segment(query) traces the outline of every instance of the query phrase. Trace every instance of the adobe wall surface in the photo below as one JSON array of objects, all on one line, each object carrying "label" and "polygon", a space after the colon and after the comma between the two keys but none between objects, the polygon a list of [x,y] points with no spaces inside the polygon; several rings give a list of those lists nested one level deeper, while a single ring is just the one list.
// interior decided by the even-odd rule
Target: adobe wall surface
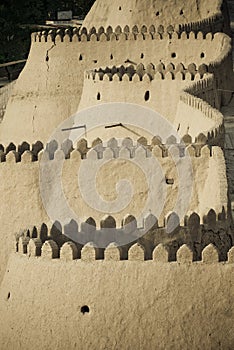
[{"label": "adobe wall surface", "polygon": [[[134,349],[138,350],[173,349],[232,349],[234,342],[233,329],[234,307],[233,263],[194,263],[190,264],[162,263],[155,261],[95,261],[90,263],[79,260],[68,262],[57,260],[44,260],[13,254],[10,259],[0,293],[0,313],[5,316],[0,318],[0,345],[2,350],[17,349],[87,349]],[[89,308],[89,313],[82,313],[80,308],[86,304]]]},{"label": "adobe wall surface", "polygon": [[[83,41],[79,41],[75,35],[71,43],[67,34],[61,43],[60,35],[56,35],[55,44],[48,37],[47,42],[33,42],[29,58],[25,67],[16,83],[5,114],[4,119],[0,126],[0,143],[8,143],[13,142],[20,143],[26,139],[31,143],[37,140],[46,141],[58,125],[77,111],[82,93],[84,77],[84,73],[86,69],[125,64],[123,63],[129,60],[134,63],[142,63],[146,66],[153,61],[154,66],[161,62],[166,66],[171,62],[176,65],[182,62],[186,67],[193,62],[198,66],[203,63],[207,64],[216,59],[222,60],[230,50],[230,40],[223,34],[216,34],[212,40],[212,35],[208,35],[207,40],[200,36],[196,39],[193,34],[190,39],[183,40],[178,38],[170,39],[167,34],[165,39],[144,39],[140,33],[139,40],[122,38],[108,41],[104,34],[103,40],[97,41],[97,39],[87,41],[87,37],[83,37]],[[164,103],[171,102],[171,93],[168,97],[164,96]],[[172,53],[176,53],[176,58],[171,57]],[[202,51],[206,57],[201,58]],[[183,51],[180,50],[182,42]],[[143,52],[144,58],[140,59]],[[110,88],[110,98],[112,93]]]},{"label": "adobe wall surface", "polygon": [[[126,148],[122,150],[117,158],[113,158],[113,153],[107,148],[103,154],[103,159],[97,159],[97,153],[93,150],[88,153],[87,159],[82,160],[78,151],[73,151],[70,159],[64,160],[61,177],[62,193],[59,186],[60,180],[58,163],[61,156],[61,150],[55,156],[56,160],[44,161],[39,172],[39,162],[32,162],[28,153],[23,154],[21,162],[15,163],[14,155],[11,151],[7,156],[6,162],[0,163],[1,190],[4,195],[4,199],[1,204],[1,236],[5,243],[0,248],[0,264],[1,278],[5,270],[6,263],[11,247],[14,234],[31,225],[41,225],[43,222],[50,225],[50,220],[64,222],[69,219],[66,210],[60,211],[65,200],[77,216],[79,224],[92,216],[99,223],[106,213],[99,211],[95,205],[98,192],[109,205],[116,200],[121,208],[115,216],[117,227],[121,227],[122,218],[128,214],[139,217],[142,210],[147,214],[151,212],[158,217],[160,226],[164,224],[164,219],[175,207],[184,208],[184,216],[196,211],[202,218],[212,207],[218,215],[224,208],[227,213],[227,184],[225,172],[225,164],[222,150],[218,147],[212,147],[212,158],[209,149],[206,145],[201,151],[201,156],[195,158],[195,150],[191,146],[187,149],[191,156],[191,169],[183,158],[162,157],[162,150],[157,146],[153,149],[151,158],[146,158],[146,152],[138,147],[134,158],[130,159],[130,154]],[[115,185],[122,179],[129,180],[132,186],[132,191],[129,204],[127,195],[129,191],[120,187],[118,192]],[[186,200],[181,192],[182,184],[189,183],[191,179],[191,199]],[[50,202],[56,217],[48,217],[44,207]],[[160,170],[155,178],[155,163],[162,168],[162,176]],[[165,178],[173,179],[173,185],[166,185]],[[153,200],[149,201],[149,187],[154,196]],[[43,174],[43,191],[40,192],[40,182]],[[86,182],[78,185],[78,178]],[[180,217],[182,223],[185,217]],[[94,178],[91,169],[95,172]],[[163,207],[159,209],[162,201]],[[153,161],[156,156],[158,161]],[[186,194],[190,190],[186,188]]]},{"label": "adobe wall surface", "polygon": [[144,0],[140,1],[136,0],[120,1],[115,0],[113,1],[108,0],[104,1],[99,0],[95,2],[92,8],[86,17],[83,26],[90,28],[94,26],[106,26],[110,25],[114,27],[119,25],[123,26],[128,25],[130,26],[147,24],[161,24],[165,25],[187,23],[200,21],[208,17],[221,13],[221,6],[223,1],[218,0],[212,1],[192,0],[188,2],[183,0],[172,0],[168,1],[160,0]]},{"label": "adobe wall surface", "polygon": [[12,82],[10,83],[9,83],[5,86],[0,88],[0,121],[3,118],[7,104],[12,93],[13,87],[15,83],[16,82]]},{"label": "adobe wall surface", "polygon": [[179,135],[184,135],[188,129],[190,134],[194,137],[199,134],[199,130],[201,130],[201,126],[202,124],[202,129],[203,131],[206,135],[211,131],[216,129],[221,123],[219,118],[218,120],[207,117],[204,114],[201,110],[193,108],[193,107],[187,104],[182,101],[179,101],[177,108],[175,117],[174,121],[174,125],[178,125],[180,126]]},{"label": "adobe wall surface", "polygon": [[[85,79],[84,86],[80,103],[79,110],[109,102],[116,102],[131,103],[143,106],[151,109],[160,114],[163,118],[171,123],[176,130],[179,126],[178,134],[182,137],[188,132],[194,138],[202,132],[206,135],[211,131],[219,127],[222,123],[222,116],[216,119],[208,116],[200,109],[179,104],[181,93],[189,84],[192,84],[190,72],[187,76],[185,80],[182,80],[182,73],[178,72],[173,80],[171,72],[167,72],[164,81],[159,72],[151,82],[149,76],[144,76],[141,82],[139,76],[135,75],[130,82],[128,75],[122,76],[121,82],[116,73],[113,77],[111,82],[106,73],[101,81],[98,77]],[[210,103],[216,105],[213,97],[218,95],[214,91],[214,86],[210,86],[211,97],[207,99]],[[105,130],[99,130],[98,136],[102,139],[105,135]],[[149,93],[149,99],[146,101],[146,93]],[[112,131],[108,130],[110,136]],[[209,110],[212,107],[208,106]],[[78,116],[77,123],[79,118]]]},{"label": "adobe wall surface", "polygon": [[[180,0],[131,0],[123,2],[97,0],[84,22],[81,31],[37,34],[33,40],[29,59],[15,86],[3,121],[0,125],[0,189],[3,196],[0,207],[0,284],[0,348],[4,350],[13,349],[121,349],[125,350],[186,349],[233,349],[234,287],[232,279],[234,263],[233,234],[229,226],[226,169],[223,151],[218,145],[223,145],[223,116],[218,110],[229,102],[231,93],[220,93],[220,89],[229,89],[232,77],[231,54],[231,39],[220,31],[228,32],[220,15],[224,1]],[[88,111],[86,139],[93,149],[88,151],[85,140],[78,146],[67,142],[57,150],[53,141],[37,156],[33,143],[38,140],[46,144],[56,128],[78,110],[108,102],[126,102],[152,108],[173,123],[186,145],[177,144],[174,136],[161,140],[162,132],[150,142],[150,128],[144,133],[137,126],[130,130],[122,127],[110,129],[100,125],[99,114],[95,115],[97,127],[89,131]],[[106,247],[105,227],[115,227],[107,237],[114,243],[124,236],[133,238],[119,248],[113,243]],[[73,221],[62,205],[64,200],[73,211],[77,219]],[[153,217],[159,220],[147,235],[143,235]],[[166,228],[172,217],[177,222],[176,228],[169,233]],[[135,69],[135,75],[121,75],[121,69]],[[97,209],[100,196],[106,206],[106,212]],[[185,146],[191,167],[185,164],[184,150]],[[129,218],[138,219],[132,223],[127,227]],[[192,185],[190,199],[189,194],[189,179]],[[89,312],[81,312],[84,305]],[[158,216],[161,201],[163,205]]]}]

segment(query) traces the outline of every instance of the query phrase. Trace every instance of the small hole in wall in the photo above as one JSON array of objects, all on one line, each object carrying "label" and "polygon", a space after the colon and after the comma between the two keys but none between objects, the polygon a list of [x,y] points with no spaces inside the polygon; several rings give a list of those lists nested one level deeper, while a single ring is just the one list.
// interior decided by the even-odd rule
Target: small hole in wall
[{"label": "small hole in wall", "polygon": [[158,10],[156,13],[157,18],[160,14],[160,12]]},{"label": "small hole in wall", "polygon": [[180,15],[183,15],[184,13],[182,9],[181,8]]},{"label": "small hole in wall", "polygon": [[94,64],[95,63],[99,62],[97,60],[93,60]]},{"label": "small hole in wall", "polygon": [[90,313],[88,312],[90,311],[88,306],[87,305],[83,305],[85,306],[82,306],[80,310],[83,315],[86,313]]},{"label": "small hole in wall", "polygon": [[113,55],[111,53],[110,58],[112,61],[113,59]]},{"label": "small hole in wall", "polygon": [[80,53],[79,60],[80,61],[84,60],[83,59],[83,57]]},{"label": "small hole in wall", "polygon": [[141,54],[141,59],[145,58],[144,57],[144,54],[142,52]]},{"label": "small hole in wall", "polygon": [[176,58],[176,53],[174,51],[172,54],[171,52],[171,57],[174,58]]},{"label": "small hole in wall", "polygon": [[145,101],[149,101],[150,97],[150,92],[148,91],[146,91],[145,95],[144,99],[145,97]]},{"label": "small hole in wall", "polygon": [[101,95],[98,91],[97,98],[97,100],[100,101],[101,97]]},{"label": "small hole in wall", "polygon": [[49,57],[47,53],[46,58],[46,62],[50,61],[49,60]]},{"label": "small hole in wall", "polygon": [[7,300],[9,300],[11,296],[10,291],[7,296]]},{"label": "small hole in wall", "polygon": [[171,185],[175,184],[174,183],[174,179],[166,178],[166,184]]},{"label": "small hole in wall", "polygon": [[122,9],[121,5],[119,8],[119,11],[123,10]]},{"label": "small hole in wall", "polygon": [[205,53],[203,51],[200,56],[202,58],[206,57],[205,56]]}]

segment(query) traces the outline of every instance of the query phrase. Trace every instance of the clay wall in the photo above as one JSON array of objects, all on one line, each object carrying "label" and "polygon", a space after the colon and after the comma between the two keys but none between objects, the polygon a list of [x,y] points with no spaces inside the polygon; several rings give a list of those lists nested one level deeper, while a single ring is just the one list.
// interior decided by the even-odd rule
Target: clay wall
[{"label": "clay wall", "polygon": [[[223,116],[216,108],[220,108],[220,100],[218,92],[215,85],[213,76],[202,75],[198,72],[205,68],[201,65],[197,70],[194,64],[189,65],[189,69],[185,70],[181,63],[175,67],[171,64],[164,68],[161,64],[156,68],[151,64],[146,67],[139,65],[134,70],[133,66],[125,67],[112,67],[107,71],[87,72],[80,104],[79,110],[109,102],[119,102],[134,103],[151,109],[158,113],[172,124],[177,129],[179,125],[178,133],[182,136],[188,131],[194,139],[201,132],[207,135],[211,131],[219,128],[223,121]],[[182,100],[186,105],[178,104]],[[188,106],[190,106],[190,113],[187,113]],[[100,131],[99,137],[104,136]],[[192,80],[198,80],[195,84]]]},{"label": "clay wall", "polygon": [[[63,39],[58,34],[54,41],[46,36],[38,38],[41,42],[33,41],[32,47],[28,61],[16,84],[7,108],[3,122],[0,128],[1,142],[22,142],[26,135],[29,142],[33,142],[38,139],[46,142],[56,126],[77,111],[83,87],[84,71],[91,68],[98,68],[113,65],[117,66],[129,61],[136,63],[142,62],[146,66],[151,63],[154,56],[154,66],[162,61],[165,66],[171,63],[176,64],[182,63],[186,66],[193,62],[198,65],[209,62],[222,54],[222,48],[221,35],[224,41],[230,41],[227,37],[217,33],[212,40],[212,35],[208,34],[204,40],[202,33],[196,36],[192,33],[189,40],[187,34],[182,33],[179,41],[177,33],[170,39],[168,33],[164,39],[160,39],[160,34],[155,40],[145,34],[145,41],[141,33],[136,40],[134,35],[126,41],[125,34],[116,35],[112,34],[112,40],[107,40],[106,34],[102,34],[98,42],[94,33],[90,39],[86,34],[82,34],[81,42],[78,35],[73,36],[72,43],[68,33]],[[179,50],[183,39],[183,53]],[[14,128],[16,121],[19,125],[16,131]],[[202,51],[206,55],[201,58]],[[172,53],[177,56],[172,58]],[[19,117],[22,123],[18,123]],[[14,129],[14,137],[11,135]]]},{"label": "clay wall", "polygon": [[[191,174],[183,170],[184,159],[178,148],[169,145],[170,150],[168,156],[158,144],[150,151],[139,145],[132,147],[127,139],[129,146],[110,146],[106,148],[100,144],[86,154],[81,146],[81,153],[76,150],[72,151],[66,160],[63,151],[58,150],[53,154],[56,148],[50,153],[46,152],[43,159],[43,151],[38,155],[41,161],[35,161],[35,153],[26,150],[21,157],[19,152],[11,151],[5,156],[1,153],[0,175],[2,180],[1,187],[4,197],[1,206],[1,216],[2,236],[6,242],[1,248],[1,274],[4,273],[6,263],[12,243],[12,235],[22,229],[31,225],[38,225],[43,222],[47,224],[52,220],[59,220],[58,214],[65,195],[65,200],[78,218],[79,224],[89,217],[93,217],[98,223],[103,217],[104,213],[84,202],[81,185],[78,189],[77,179],[80,169],[86,170],[85,183],[86,193],[93,200],[97,192],[92,192],[93,184],[93,177],[89,175],[91,167],[96,172],[95,189],[101,194],[103,199],[109,202],[117,199],[121,203],[125,201],[125,195],[116,192],[116,184],[122,179],[129,180],[133,187],[133,191],[130,203],[114,215],[117,227],[121,227],[122,218],[129,213],[140,219],[141,210],[145,212],[156,211],[161,200],[161,187],[165,187],[166,194],[164,206],[159,218],[159,224],[162,225],[167,214],[174,210],[177,204],[178,208],[185,206],[185,213],[190,214],[196,212],[203,217],[212,208],[218,213],[227,212],[227,185],[225,171],[225,164],[222,150],[218,147],[212,147],[212,157],[208,146],[188,146],[187,151],[191,158]],[[152,187],[156,197],[159,196],[160,201],[147,202],[149,185],[146,178],[153,179],[154,160],[163,170],[162,175],[155,177],[157,185]],[[191,178],[191,199],[184,203],[179,190],[181,183],[186,184],[188,177]],[[44,207],[44,203],[50,203],[52,197],[56,215],[55,219],[48,216]],[[58,184],[56,176],[58,172],[57,164],[62,162],[62,173],[61,177],[63,192],[58,191]],[[44,192],[43,201],[40,192],[41,174],[38,166],[48,174],[44,177],[43,188]],[[66,212],[62,212],[60,219],[64,222],[68,219]],[[174,180],[167,183],[165,179]],[[180,158],[172,158],[172,154],[176,156]],[[178,170],[182,166],[179,176]],[[111,172],[112,177],[108,176]],[[183,221],[184,217],[179,218]]]},{"label": "clay wall", "polygon": [[[144,261],[144,255],[138,247],[130,251],[128,261],[108,260],[117,256],[109,251],[104,260],[90,262],[96,255],[88,254],[90,247],[83,252],[83,260],[64,261],[64,259],[51,259],[48,254],[50,245],[44,251],[44,258],[30,258],[17,253],[11,256],[0,292],[0,312],[5,316],[0,319],[0,343],[3,350],[11,348],[18,349],[36,349],[65,349],[88,349],[92,348],[105,349],[132,349],[188,349],[193,348],[216,349],[220,347],[231,350],[234,341],[232,329],[234,312],[234,293],[232,280],[233,270],[233,249],[230,254],[229,262],[219,264],[217,251],[210,245],[203,253],[202,262],[191,263],[191,253],[185,246],[178,252],[176,262],[168,263],[164,249],[158,249],[152,261]],[[73,251],[71,245],[67,251]],[[63,256],[66,260],[66,248]]]},{"label": "clay wall", "polygon": [[16,82],[11,82],[5,86],[0,88],[0,122],[4,115],[6,108],[7,104],[12,93],[13,87],[15,83]]},{"label": "clay wall", "polygon": [[[218,0],[214,1],[205,1],[207,2],[193,0],[189,2],[183,1],[175,1],[171,0],[166,2],[162,0],[158,1],[154,0],[148,1],[144,0],[141,2],[133,0],[127,2],[121,1],[116,1],[112,2],[108,1],[103,2],[99,0],[95,2],[89,13],[86,17],[83,25],[89,28],[102,25],[105,26],[111,25],[115,27],[119,24],[123,26],[127,24],[131,26],[147,24],[161,24],[166,25],[175,24],[178,26],[181,24],[187,24],[194,25],[197,21],[201,27],[205,25],[211,27],[217,25],[217,20],[216,15],[221,15],[221,6],[223,2]],[[203,20],[206,23],[202,23]]]},{"label": "clay wall", "polygon": [[[98,224],[91,216],[86,221],[79,224],[74,220],[72,220],[63,226],[58,220],[48,226],[44,223],[38,226],[32,226],[27,229],[19,231],[15,236],[15,252],[22,254],[26,254],[30,257],[44,257],[45,252],[50,259],[57,258],[68,260],[82,259],[88,261],[88,256],[92,256],[90,260],[105,260],[111,251],[116,260],[128,260],[131,251],[138,250],[141,255],[141,260],[155,260],[155,253],[159,250],[162,244],[165,251],[165,257],[166,261],[177,261],[176,257],[182,246],[187,245],[191,252],[191,261],[201,261],[203,252],[206,246],[213,244],[218,250],[218,257],[219,261],[227,261],[229,252],[232,246],[234,237],[233,233],[230,229],[227,219],[225,211],[218,214],[212,209],[201,219],[197,213],[193,213],[189,216],[185,216],[182,225],[180,225],[180,220],[177,214],[173,212],[167,215],[164,220],[164,224],[160,226],[158,220],[152,213],[144,217],[143,223],[139,226],[135,217],[131,215],[126,215],[122,220],[121,228],[117,228],[116,220],[112,215],[104,216]],[[173,221],[175,227],[170,231],[170,226]],[[84,251],[87,256],[84,258]]]}]

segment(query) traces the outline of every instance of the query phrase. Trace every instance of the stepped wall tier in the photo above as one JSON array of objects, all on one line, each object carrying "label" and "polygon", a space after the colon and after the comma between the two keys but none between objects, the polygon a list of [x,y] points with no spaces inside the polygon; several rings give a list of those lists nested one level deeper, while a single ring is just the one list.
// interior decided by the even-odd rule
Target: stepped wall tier
[{"label": "stepped wall tier", "polygon": [[[15,85],[2,122],[0,126],[0,141],[22,143],[26,135],[28,141],[32,143],[37,139],[46,142],[56,127],[78,110],[83,88],[85,70],[97,69],[101,66],[119,66],[132,64],[136,66],[142,63],[145,67],[152,62],[155,67],[161,63],[170,70],[182,63],[186,69],[193,62],[197,68],[203,64],[208,65],[208,71],[216,71],[216,67],[225,59],[231,60],[231,46],[230,39],[224,34],[207,35],[190,33],[173,34],[167,33],[163,35],[157,33],[152,36],[149,32],[128,35],[117,30],[117,33],[109,33],[109,40],[105,33],[101,33],[98,41],[97,34],[74,34],[71,39],[70,34],[57,34],[55,38],[53,34],[42,34],[33,39],[31,51],[26,65]],[[172,97],[169,93],[167,99],[165,94],[163,98],[167,106]],[[114,95],[111,91],[114,84],[110,85],[110,95]],[[17,131],[13,126],[18,123]],[[223,92],[218,92],[220,99]],[[178,83],[171,82],[173,87]],[[222,74],[216,78],[222,79]],[[179,91],[174,91],[177,97]],[[155,97],[159,98],[159,91]],[[228,76],[228,70],[224,73]],[[166,80],[165,85],[170,84]],[[14,129],[14,136],[11,135]],[[180,49],[182,43],[183,50]],[[225,84],[221,86],[222,90]],[[181,88],[181,85],[175,87]]]},{"label": "stepped wall tier", "polygon": [[[12,239],[10,232],[15,232],[29,225],[36,225],[42,222],[48,223],[52,220],[58,220],[64,223],[69,219],[66,211],[62,212],[60,217],[49,217],[47,204],[51,202],[53,207],[57,209],[56,214],[60,213],[61,204],[65,200],[76,215],[79,225],[89,217],[97,221],[101,220],[106,213],[91,205],[97,196],[101,194],[102,198],[110,204],[116,201],[121,204],[121,210],[114,215],[117,227],[121,227],[123,217],[130,213],[140,220],[138,225],[142,225],[141,212],[146,214],[150,212],[156,216],[160,225],[164,224],[164,219],[175,207],[185,214],[179,218],[182,223],[185,215],[197,212],[202,218],[212,207],[217,213],[228,212],[227,185],[223,153],[220,147],[204,145],[205,139],[204,135],[199,135],[195,145],[184,144],[172,145],[176,141],[173,137],[168,139],[167,145],[163,145],[156,136],[152,141],[152,145],[147,145],[147,140],[141,138],[137,144],[132,143],[131,139],[126,139],[122,144],[113,139],[104,146],[98,139],[94,143],[94,148],[89,150],[84,140],[75,145],[66,142],[60,147],[53,141],[47,145],[45,151],[41,150],[43,145],[39,142],[31,146],[26,142],[16,148],[12,143],[5,148],[2,145],[0,169],[1,180],[1,188],[5,198],[1,205],[1,215],[2,231],[5,242],[1,247],[1,272],[3,274]],[[128,203],[128,193],[130,188],[120,187],[117,192],[116,186],[123,179],[128,180],[132,187]],[[181,187],[190,181],[191,188],[186,187],[185,192],[181,193]],[[188,135],[184,139],[185,143],[192,140]],[[59,182],[62,184],[62,192],[58,191]],[[82,179],[78,187],[78,179]],[[189,194],[189,201],[185,200]],[[60,166],[62,172],[60,177]]]}]

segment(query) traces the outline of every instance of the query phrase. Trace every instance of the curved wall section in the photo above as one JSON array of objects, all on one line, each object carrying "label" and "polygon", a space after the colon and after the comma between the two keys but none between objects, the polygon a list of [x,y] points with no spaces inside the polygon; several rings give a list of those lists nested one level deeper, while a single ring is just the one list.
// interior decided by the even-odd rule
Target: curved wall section
[{"label": "curved wall section", "polygon": [[114,27],[119,25],[123,26],[127,25],[132,26],[136,25],[161,24],[165,25],[176,24],[178,25],[183,23],[196,22],[201,21],[207,18],[221,13],[221,7],[222,1],[218,0],[211,0],[207,1],[197,0],[186,1],[182,0],[140,0],[117,1],[105,0],[107,1],[97,0],[94,4],[88,15],[87,15],[83,25],[88,28],[95,26],[106,26],[110,25]]},{"label": "curved wall section", "polygon": [[[206,64],[223,54],[223,44],[228,43],[225,47],[229,48],[227,35],[218,34],[213,37],[209,34],[205,37],[199,35],[195,38],[194,33],[189,36],[184,33],[179,40],[177,34],[170,39],[168,35],[162,39],[149,37],[143,38],[141,34],[138,38],[132,37],[127,40],[125,36],[114,37],[114,41],[108,39],[104,36],[104,40],[90,40],[84,35],[85,41],[78,41],[78,36],[73,36],[72,41],[68,35],[61,39],[58,34],[53,42],[50,37],[46,38],[42,37],[40,42],[33,40],[28,62],[16,83],[5,113],[4,119],[0,127],[0,142],[7,143],[13,142],[20,143],[26,139],[31,143],[39,139],[45,143],[57,126],[77,111],[83,89],[84,75],[85,70],[94,68],[125,64],[125,62],[130,62],[134,65],[141,63],[146,66],[151,62],[156,66],[162,61],[166,68],[169,64],[176,65],[182,62],[187,67],[192,61],[197,65]],[[201,57],[202,51],[206,56]],[[110,89],[110,97],[112,93]]]}]

